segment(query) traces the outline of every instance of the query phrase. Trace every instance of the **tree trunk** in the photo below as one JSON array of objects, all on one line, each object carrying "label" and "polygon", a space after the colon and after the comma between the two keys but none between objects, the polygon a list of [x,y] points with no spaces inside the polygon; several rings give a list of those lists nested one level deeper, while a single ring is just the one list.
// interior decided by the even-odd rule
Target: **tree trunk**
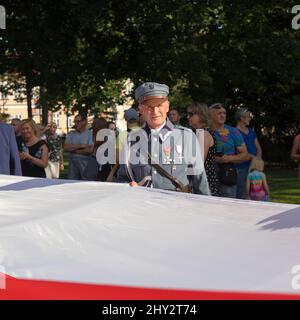
[{"label": "tree trunk", "polygon": [[48,121],[48,112],[49,110],[47,106],[45,105],[43,106],[42,107],[42,123],[43,125],[47,125]]},{"label": "tree trunk", "polygon": [[49,110],[48,105],[45,100],[45,93],[46,89],[45,85],[41,85],[40,90],[40,99],[42,111],[42,123],[43,125],[47,125],[48,123],[48,112]]},{"label": "tree trunk", "polygon": [[31,119],[33,118],[32,109],[32,87],[31,82],[27,74],[26,79],[26,90],[27,106],[28,118]]}]

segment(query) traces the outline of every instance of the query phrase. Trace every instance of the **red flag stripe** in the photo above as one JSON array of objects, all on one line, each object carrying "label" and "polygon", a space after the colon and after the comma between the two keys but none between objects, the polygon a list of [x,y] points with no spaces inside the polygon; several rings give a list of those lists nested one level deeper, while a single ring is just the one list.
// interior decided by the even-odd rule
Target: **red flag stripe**
[{"label": "red flag stripe", "polygon": [[0,289],[0,300],[65,300],[213,300],[280,300],[300,300],[300,294],[261,293],[243,292],[202,291],[185,290],[157,289],[131,287],[120,286],[98,285],[75,283],[48,281],[26,280],[13,278],[8,276],[6,279],[6,289]]}]

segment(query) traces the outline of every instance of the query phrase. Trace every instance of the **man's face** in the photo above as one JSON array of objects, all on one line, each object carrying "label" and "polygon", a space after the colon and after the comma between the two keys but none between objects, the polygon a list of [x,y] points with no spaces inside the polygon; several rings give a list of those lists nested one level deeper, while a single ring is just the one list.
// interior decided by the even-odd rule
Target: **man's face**
[{"label": "man's face", "polygon": [[172,123],[178,124],[180,121],[180,116],[177,110],[171,110],[169,114],[169,118]]},{"label": "man's face", "polygon": [[86,126],[86,121],[81,118],[81,116],[76,116],[74,119],[74,124],[75,130],[79,131],[79,132],[84,130]]},{"label": "man's face", "polygon": [[211,110],[211,115],[213,124],[216,125],[224,125],[226,120],[226,110],[223,108],[215,108]]},{"label": "man's face", "polygon": [[140,103],[139,108],[141,114],[143,118],[147,123],[150,128],[155,129],[160,128],[166,120],[168,111],[169,111],[169,101],[165,98],[158,98],[154,97],[152,98],[148,98],[147,100]]},{"label": "man's face", "polygon": [[117,129],[115,124],[114,123],[110,123],[108,127],[108,129],[115,131],[117,130],[115,129]]}]

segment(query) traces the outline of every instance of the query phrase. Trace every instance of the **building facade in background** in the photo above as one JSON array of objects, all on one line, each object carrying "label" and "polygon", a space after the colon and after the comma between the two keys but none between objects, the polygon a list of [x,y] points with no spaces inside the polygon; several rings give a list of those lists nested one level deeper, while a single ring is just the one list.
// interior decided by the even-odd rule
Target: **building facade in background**
[{"label": "building facade in background", "polygon": [[[23,120],[28,118],[26,96],[16,99],[14,94],[2,95],[0,97],[0,113],[5,116],[6,122],[10,123],[11,119],[16,118]],[[98,115],[105,118],[109,121],[114,121],[120,131],[126,130],[126,122],[124,118],[124,111],[132,107],[133,101],[130,97],[121,105],[117,105],[112,108],[110,108]],[[52,121],[56,123],[58,128],[57,131],[60,134],[65,134],[72,130],[74,123],[74,117],[76,113],[71,114],[65,110],[63,105],[61,109],[55,112],[49,111],[48,114],[48,123]],[[33,120],[38,124],[42,124],[42,110],[36,106],[39,97],[35,96],[32,101],[32,108]],[[133,83],[129,80],[125,84],[124,92],[119,94],[124,94],[129,95],[133,87]],[[93,120],[93,115],[89,115],[88,118],[89,126]]]}]

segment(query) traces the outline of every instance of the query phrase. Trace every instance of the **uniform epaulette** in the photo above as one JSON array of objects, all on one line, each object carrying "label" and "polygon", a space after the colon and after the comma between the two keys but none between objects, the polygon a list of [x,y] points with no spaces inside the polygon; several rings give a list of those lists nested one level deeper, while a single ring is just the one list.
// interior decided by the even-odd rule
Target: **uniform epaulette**
[{"label": "uniform epaulette", "polygon": [[189,128],[185,127],[181,125],[176,125],[175,128],[178,129],[185,131],[191,132],[192,130]]}]

